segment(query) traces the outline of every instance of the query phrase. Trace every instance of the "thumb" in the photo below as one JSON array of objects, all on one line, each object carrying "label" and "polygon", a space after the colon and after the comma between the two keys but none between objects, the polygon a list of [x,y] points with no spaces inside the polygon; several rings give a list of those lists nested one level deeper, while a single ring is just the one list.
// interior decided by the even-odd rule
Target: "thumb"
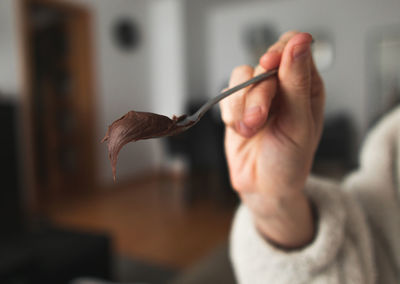
[{"label": "thumb", "polygon": [[311,54],[310,45],[312,41],[312,36],[307,33],[301,33],[294,36],[287,44],[284,49],[278,75],[282,96],[284,96],[285,107],[288,114],[296,121],[300,123],[311,116]]}]

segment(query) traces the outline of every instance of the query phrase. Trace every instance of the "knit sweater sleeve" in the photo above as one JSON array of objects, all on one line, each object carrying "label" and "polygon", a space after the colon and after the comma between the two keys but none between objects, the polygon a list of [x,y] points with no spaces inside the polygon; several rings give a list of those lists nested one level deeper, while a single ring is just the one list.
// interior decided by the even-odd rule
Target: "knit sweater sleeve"
[{"label": "knit sweater sleeve", "polygon": [[400,208],[399,204],[400,176],[400,106],[388,114],[370,131],[362,148],[359,162],[360,168],[347,177],[343,185],[343,189],[361,206],[366,215],[371,233],[375,252],[377,276],[377,283],[399,283],[400,275]]},{"label": "knit sweater sleeve", "polygon": [[245,205],[240,206],[234,219],[231,235],[230,255],[238,283],[249,283],[253,284],[264,283],[374,283],[375,275],[370,234],[364,215],[357,203],[348,195],[342,191],[339,185],[325,180],[316,179],[311,177],[307,182],[306,193],[315,207],[317,215],[317,228],[314,240],[303,248],[293,251],[285,251],[269,243],[259,233],[254,225],[251,213]]}]

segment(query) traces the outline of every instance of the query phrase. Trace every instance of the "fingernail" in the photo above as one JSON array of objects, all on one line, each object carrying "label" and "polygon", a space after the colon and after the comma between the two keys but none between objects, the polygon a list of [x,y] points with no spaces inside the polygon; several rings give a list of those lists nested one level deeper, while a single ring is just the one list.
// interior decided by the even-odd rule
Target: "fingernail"
[{"label": "fingernail", "polygon": [[253,130],[247,126],[246,125],[243,121],[241,121],[237,123],[237,129],[240,134],[246,137],[250,137],[253,133]]},{"label": "fingernail", "polygon": [[268,56],[268,53],[264,53],[260,58],[259,62],[260,61],[261,62],[267,60]]},{"label": "fingernail", "polygon": [[296,60],[304,57],[307,56],[307,55],[309,51],[309,45],[308,43],[306,44],[300,44],[295,46],[292,53],[293,59],[297,59]]}]

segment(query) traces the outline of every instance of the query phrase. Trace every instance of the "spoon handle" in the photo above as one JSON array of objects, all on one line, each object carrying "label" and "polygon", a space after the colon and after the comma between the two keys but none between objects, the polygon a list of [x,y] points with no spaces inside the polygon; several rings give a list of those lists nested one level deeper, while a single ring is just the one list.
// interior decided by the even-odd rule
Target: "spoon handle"
[{"label": "spoon handle", "polygon": [[211,99],[204,104],[197,112],[192,115],[194,118],[199,119],[214,105],[223,99],[232,94],[252,84],[254,84],[266,79],[278,73],[278,68],[276,68],[268,71],[252,78],[251,79],[229,89],[223,92],[219,95]]}]

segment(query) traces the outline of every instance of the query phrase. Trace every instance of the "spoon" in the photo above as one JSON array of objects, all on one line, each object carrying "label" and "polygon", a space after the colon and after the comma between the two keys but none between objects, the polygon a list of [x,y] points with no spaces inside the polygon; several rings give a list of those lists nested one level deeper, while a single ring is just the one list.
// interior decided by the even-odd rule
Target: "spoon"
[{"label": "spoon", "polygon": [[131,111],[115,121],[108,127],[108,130],[102,142],[107,142],[108,146],[109,157],[112,165],[114,180],[116,176],[116,165],[119,152],[125,144],[139,140],[176,135],[187,130],[199,122],[205,113],[213,106],[223,99],[232,94],[245,87],[267,79],[277,73],[278,69],[272,69],[253,78],[243,83],[229,89],[223,92],[219,95],[209,100],[192,115],[184,115],[177,117],[175,116],[171,119],[163,115],[146,112]]},{"label": "spoon", "polygon": [[209,100],[202,106],[193,114],[189,116],[185,116],[185,117],[177,122],[176,125],[181,127],[185,127],[185,131],[200,121],[204,114],[220,101],[230,95],[252,84],[254,84],[264,80],[278,73],[278,68],[272,69],[259,75],[254,77],[247,81],[231,88],[226,90],[219,95]]},{"label": "spoon", "polygon": [[[183,127],[179,133],[188,129],[197,123],[207,111],[220,101],[226,97],[249,85],[257,83],[270,77],[278,73],[278,67],[265,72],[259,75],[254,77],[247,81],[229,89],[223,92],[219,95],[213,98],[208,101],[193,114],[189,116],[183,116],[179,117],[176,126]],[[314,38],[311,43],[314,44]],[[175,132],[171,135],[176,134]]]}]

